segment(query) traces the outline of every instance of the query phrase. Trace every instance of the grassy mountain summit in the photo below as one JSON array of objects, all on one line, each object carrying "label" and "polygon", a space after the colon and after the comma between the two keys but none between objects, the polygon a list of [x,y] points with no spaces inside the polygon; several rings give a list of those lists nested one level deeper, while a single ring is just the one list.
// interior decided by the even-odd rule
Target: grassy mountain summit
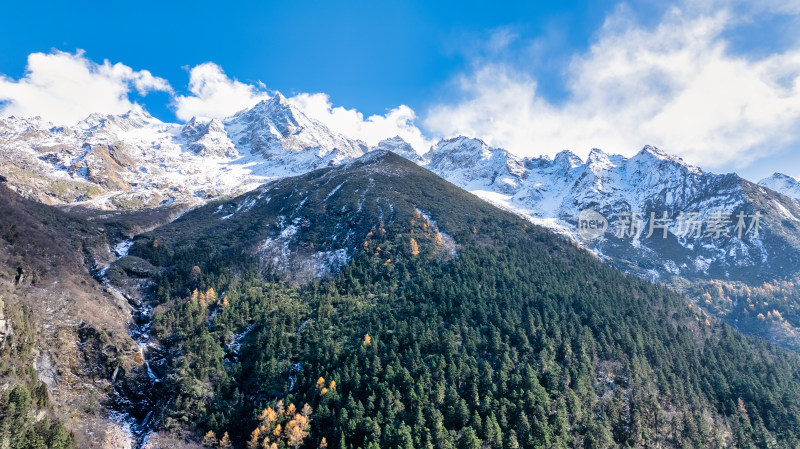
[{"label": "grassy mountain summit", "polygon": [[800,442],[800,358],[761,341],[751,340],[690,306],[682,296],[606,266],[570,242],[484,202],[401,157],[385,152],[374,152],[347,164],[273,182],[231,200],[208,204],[135,239],[130,255],[155,266],[155,310],[150,328],[165,362],[157,368],[163,401],[149,422],[165,432],[188,432],[210,444],[243,447],[423,448],[644,447],[796,447]]}]

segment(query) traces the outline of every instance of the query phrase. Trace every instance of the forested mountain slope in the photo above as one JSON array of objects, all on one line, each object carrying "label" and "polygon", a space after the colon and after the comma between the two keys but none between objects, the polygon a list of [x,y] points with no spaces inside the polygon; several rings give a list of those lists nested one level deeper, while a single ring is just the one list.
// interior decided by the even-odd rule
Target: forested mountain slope
[{"label": "forested mountain slope", "polygon": [[746,338],[728,326],[687,305],[685,297],[609,267],[572,243],[512,214],[500,210],[392,153],[374,152],[353,162],[270,183],[249,194],[193,210],[172,223],[136,237],[130,258],[155,265],[155,311],[149,330],[160,346],[161,362],[155,369],[163,402],[149,422],[163,434],[189,431],[211,445],[242,447],[421,448],[654,447],[796,447],[800,442],[800,359],[767,343]]}]

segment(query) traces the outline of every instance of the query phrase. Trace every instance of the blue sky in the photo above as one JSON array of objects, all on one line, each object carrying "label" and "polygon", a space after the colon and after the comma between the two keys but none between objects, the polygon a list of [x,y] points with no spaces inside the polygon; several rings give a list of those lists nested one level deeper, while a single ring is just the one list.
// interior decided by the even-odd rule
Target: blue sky
[{"label": "blue sky", "polygon": [[[19,2],[4,6],[8,19],[0,29],[0,73],[17,78],[23,74],[28,54],[58,49],[69,53],[82,48],[90,59],[118,61],[137,69],[146,69],[169,80],[178,91],[188,83],[187,68],[212,60],[237,79],[248,82],[260,81],[288,95],[293,92],[327,92],[336,104],[356,108],[370,115],[404,103],[420,109],[437,97],[450,78],[468,67],[470,53],[498,27],[513,27],[532,37],[553,35],[553,53],[583,47],[614,4],[598,2],[552,2],[539,5],[535,2],[514,2],[498,7],[489,2],[461,1],[427,2],[314,1],[244,2],[231,8],[218,1],[180,2],[148,1],[120,9],[116,2],[91,2],[90,6],[78,7],[62,2],[46,4]],[[162,97],[143,100],[151,112],[164,119],[175,119]]]},{"label": "blue sky", "polygon": [[[418,147],[454,133],[470,134],[523,155],[553,154],[567,147],[583,156],[593,146],[628,155],[647,144],[655,144],[713,171],[737,171],[754,179],[778,170],[800,177],[797,131],[800,127],[800,99],[797,20],[800,4],[789,2],[766,2],[757,8],[746,3],[716,1],[664,3],[647,0],[627,3],[588,1],[558,2],[384,2],[346,1],[239,2],[234,6],[220,2],[106,2],[6,4],[0,35],[0,95],[7,112],[53,110],[41,96],[14,97],[14,84],[26,81],[29,54],[63,52],[95,64],[119,63],[137,73],[144,70],[165,83],[150,84],[139,94],[132,77],[115,70],[114,81],[128,84],[126,96],[164,121],[174,121],[192,112],[212,110],[218,103],[197,106],[207,99],[189,86],[191,69],[212,61],[230,82],[237,80],[250,101],[278,90],[288,96],[324,93],[328,97],[297,97],[298,104],[319,109],[342,107],[363,117],[412,117],[414,130]],[[345,118],[318,117],[339,126]],[[344,129],[366,130],[365,126],[348,122]],[[403,104],[413,113],[400,114],[396,109]],[[730,88],[709,93],[720,82]],[[379,131],[373,130],[362,136],[367,140]],[[380,132],[392,131],[387,123]]]}]

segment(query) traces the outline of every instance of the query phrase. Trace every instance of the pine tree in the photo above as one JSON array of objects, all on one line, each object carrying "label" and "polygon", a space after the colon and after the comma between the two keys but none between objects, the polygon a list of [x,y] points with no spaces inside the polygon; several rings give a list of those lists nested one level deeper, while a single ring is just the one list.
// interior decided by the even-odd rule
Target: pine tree
[{"label": "pine tree", "polygon": [[468,426],[463,429],[461,437],[458,441],[458,449],[481,449],[482,444],[476,433],[472,427]]}]

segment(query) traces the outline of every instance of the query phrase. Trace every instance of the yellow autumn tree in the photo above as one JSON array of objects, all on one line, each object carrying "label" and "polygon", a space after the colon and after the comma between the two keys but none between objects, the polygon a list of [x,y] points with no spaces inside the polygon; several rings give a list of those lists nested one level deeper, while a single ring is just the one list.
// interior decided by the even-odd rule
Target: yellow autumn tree
[{"label": "yellow autumn tree", "polygon": [[742,398],[738,398],[737,403],[737,408],[739,412],[745,419],[749,420],[749,416],[747,411],[746,406]]},{"label": "yellow autumn tree", "polygon": [[225,432],[223,436],[220,440],[218,445],[218,449],[233,449],[233,446],[228,434],[228,432]]},{"label": "yellow autumn tree", "polygon": [[325,437],[323,437],[319,445],[320,449],[327,449],[328,445],[327,441]]},{"label": "yellow autumn tree", "polygon": [[275,410],[271,407],[262,410],[258,417],[261,422],[260,426],[251,432],[250,438],[247,444],[247,449],[274,449],[291,447],[297,449],[301,446],[310,433],[310,427],[312,408],[306,402],[299,412],[292,402],[285,409],[282,400],[275,405]]},{"label": "yellow autumn tree", "polygon": [[303,441],[309,434],[309,421],[300,414],[296,414],[294,418],[286,425],[286,434],[289,444],[296,449],[301,445]]},{"label": "yellow autumn tree", "polygon": [[318,390],[323,388],[325,385],[325,379],[322,377],[320,377],[317,381],[315,386]]},{"label": "yellow autumn tree", "polygon": [[207,447],[213,448],[216,447],[218,442],[215,433],[212,431],[208,431],[205,435],[202,441],[202,444]]},{"label": "yellow autumn tree", "polygon": [[260,442],[261,428],[259,427],[252,431],[250,440],[248,441],[247,446],[248,449],[259,449],[261,445]]},{"label": "yellow autumn tree", "polygon": [[336,391],[337,385],[336,381],[334,381],[332,380],[329,384],[329,389],[332,391]]},{"label": "yellow autumn tree", "polygon": [[217,299],[217,295],[213,287],[210,287],[205,293],[205,300],[206,304],[213,304]]},{"label": "yellow autumn tree", "polygon": [[269,408],[264,409],[259,416],[259,418],[266,427],[271,427],[272,423],[276,421],[277,417],[277,413],[271,407],[267,407]]},{"label": "yellow autumn tree", "polygon": [[371,342],[371,337],[368,333],[364,335],[363,346],[368,346]]},{"label": "yellow autumn tree", "polygon": [[409,246],[412,256],[418,256],[420,252],[419,247],[415,239],[411,238],[409,242]]}]

